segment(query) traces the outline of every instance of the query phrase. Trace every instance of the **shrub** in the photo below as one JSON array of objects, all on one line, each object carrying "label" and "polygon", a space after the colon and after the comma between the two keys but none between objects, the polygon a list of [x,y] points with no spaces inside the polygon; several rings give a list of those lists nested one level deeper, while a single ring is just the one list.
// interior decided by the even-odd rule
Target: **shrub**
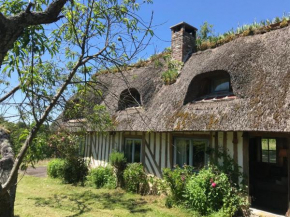
[{"label": "shrub", "polygon": [[[242,167],[238,165],[232,157],[226,152],[225,153],[223,149],[218,150],[215,150],[217,157],[218,158],[212,159],[212,164],[216,166],[218,170],[226,174],[228,177],[231,184],[231,185],[240,187],[243,182],[245,181],[244,178],[245,178],[243,172],[241,172]],[[239,180],[242,180],[242,183],[239,183]]]},{"label": "shrub", "polygon": [[187,180],[192,176],[193,172],[193,167],[184,165],[184,170],[177,165],[176,165],[174,170],[172,170],[168,168],[163,169],[163,176],[165,180],[168,184],[170,188],[171,192],[171,200],[172,200],[177,203],[185,199],[183,197]]},{"label": "shrub", "polygon": [[288,26],[288,22],[286,18],[284,18],[280,24],[280,27],[283,28],[287,26]]},{"label": "shrub", "polygon": [[113,151],[110,155],[109,160],[111,165],[114,167],[115,171],[114,170],[117,180],[117,187],[122,187],[124,185],[123,176],[124,169],[126,168],[126,158],[124,157],[124,153],[119,152],[115,151]]},{"label": "shrub", "polygon": [[63,171],[65,160],[61,159],[55,159],[51,160],[48,164],[47,171],[48,176],[52,178],[61,178],[63,173]]},{"label": "shrub", "polygon": [[159,177],[151,176],[147,176],[147,179],[149,187],[149,192],[147,193],[154,195],[162,195],[160,194],[168,195],[169,190],[167,182],[163,179],[157,178]]},{"label": "shrub", "polygon": [[84,183],[86,176],[88,172],[88,168],[85,162],[81,156],[79,156],[79,146],[81,137],[80,136],[63,131],[60,131],[50,137],[50,145],[56,152],[58,156],[64,159],[63,168],[60,175],[57,177],[62,178],[64,183],[76,184],[79,182]]},{"label": "shrub", "polygon": [[168,196],[167,198],[166,196],[165,205],[167,208],[172,208],[175,202],[173,198],[171,197],[173,196]]},{"label": "shrub", "polygon": [[62,177],[64,182],[67,183],[72,184],[76,184],[80,182],[83,184],[84,184],[85,178],[86,177],[88,172],[88,168],[84,160],[82,159],[78,159],[74,160],[66,160],[64,164],[63,172]]},{"label": "shrub", "polygon": [[134,193],[139,193],[144,194],[148,189],[147,175],[145,174],[143,166],[141,163],[130,163],[132,164],[128,164],[126,170],[125,168],[123,177],[124,175],[125,186],[126,190],[127,190]]},{"label": "shrub", "polygon": [[109,159],[110,163],[113,167],[119,168],[124,167],[124,166],[126,163],[126,158],[124,157],[124,153],[115,151],[113,151],[110,155]]},{"label": "shrub", "polygon": [[178,71],[175,69],[170,69],[162,73],[162,77],[164,84],[169,85],[175,83],[177,79],[178,75]]},{"label": "shrub", "polygon": [[73,158],[78,158],[79,156],[79,146],[81,137],[80,137],[77,135],[72,134],[68,132],[62,131],[60,131],[50,136],[49,141],[50,139],[50,147],[55,151],[57,156],[62,158],[70,160]]},{"label": "shrub", "polygon": [[168,54],[163,56],[163,60],[164,59],[166,63],[167,69],[165,72],[163,72],[161,77],[165,85],[169,85],[175,83],[178,77],[179,73],[183,66],[183,62],[175,60],[172,60],[171,57],[170,53]]},{"label": "shrub", "polygon": [[188,181],[186,185],[185,192],[186,203],[188,207],[198,212],[202,215],[208,215],[214,212],[218,212],[219,211],[225,214],[225,216],[232,216],[240,209],[247,205],[245,194],[243,194],[243,191],[232,186],[226,174],[219,171],[216,167],[210,166],[209,168],[201,170],[198,175],[193,175]]},{"label": "shrub", "polygon": [[105,183],[104,188],[111,189],[115,189],[117,186],[117,180],[115,175],[113,174],[112,176],[108,176],[108,178],[106,184]]},{"label": "shrub", "polygon": [[98,168],[92,169],[90,170],[88,175],[87,178],[87,184],[96,188],[100,188],[104,187],[107,188],[112,189],[116,187],[116,179],[113,173],[113,168],[111,167],[96,167]]}]

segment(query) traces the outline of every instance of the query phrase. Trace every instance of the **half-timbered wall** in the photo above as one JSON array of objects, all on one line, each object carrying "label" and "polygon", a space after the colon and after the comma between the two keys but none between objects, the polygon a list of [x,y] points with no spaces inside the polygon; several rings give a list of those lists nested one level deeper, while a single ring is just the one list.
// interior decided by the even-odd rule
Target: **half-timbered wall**
[{"label": "half-timbered wall", "polygon": [[243,160],[245,157],[243,151],[243,132],[167,132],[115,132],[103,133],[91,132],[86,136],[85,151],[85,157],[90,163],[91,167],[106,166],[109,161],[109,156],[112,150],[124,151],[125,139],[128,138],[138,138],[142,139],[141,160],[147,172],[156,176],[161,177],[162,169],[166,167],[173,168],[173,152],[174,138],[177,137],[181,138],[184,137],[188,137],[204,139],[208,139],[209,143],[207,144],[212,148],[218,148],[221,150],[227,151],[232,158],[242,167],[248,164],[244,164]]}]

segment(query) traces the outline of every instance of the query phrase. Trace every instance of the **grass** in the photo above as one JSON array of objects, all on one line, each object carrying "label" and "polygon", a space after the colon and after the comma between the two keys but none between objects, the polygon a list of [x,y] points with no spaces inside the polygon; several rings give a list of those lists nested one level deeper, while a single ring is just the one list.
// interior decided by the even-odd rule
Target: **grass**
[{"label": "grass", "polygon": [[173,208],[169,209],[165,207],[165,198],[160,196],[142,196],[134,194],[130,194],[120,189],[113,190],[101,189],[95,189],[87,187],[74,186],[62,184],[59,180],[48,178],[39,178],[26,175],[18,185],[15,206],[15,216],[25,217],[42,216],[50,217],[65,216],[87,216],[100,216],[104,217],[109,216],[157,216],[170,216],[179,217],[193,216],[194,213],[178,208]]}]

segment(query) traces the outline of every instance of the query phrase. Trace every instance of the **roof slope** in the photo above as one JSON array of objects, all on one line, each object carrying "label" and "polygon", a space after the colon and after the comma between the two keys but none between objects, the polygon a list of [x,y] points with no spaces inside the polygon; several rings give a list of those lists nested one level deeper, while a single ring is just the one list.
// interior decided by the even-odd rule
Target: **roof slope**
[{"label": "roof slope", "polygon": [[[220,47],[193,54],[185,64],[176,83],[165,86],[161,79],[162,69],[154,68],[154,64],[141,68],[122,73],[99,75],[98,79],[109,87],[102,102],[107,106],[116,123],[116,131],[146,131],[150,130],[159,131],[263,131],[290,132],[290,90],[289,86],[290,80],[290,26],[264,34],[239,38]],[[217,70],[224,70],[230,74],[233,91],[237,98],[229,101],[221,100],[183,104],[190,83],[196,75]],[[119,94],[128,87],[136,88],[141,94],[143,108],[131,108],[121,111],[117,111]]]}]

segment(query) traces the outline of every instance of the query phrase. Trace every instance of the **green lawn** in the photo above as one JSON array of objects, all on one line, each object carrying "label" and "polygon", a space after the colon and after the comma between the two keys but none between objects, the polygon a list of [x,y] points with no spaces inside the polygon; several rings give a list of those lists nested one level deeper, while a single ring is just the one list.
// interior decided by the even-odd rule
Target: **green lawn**
[{"label": "green lawn", "polygon": [[73,187],[75,186],[61,184],[60,180],[56,180],[49,178],[38,178],[26,175],[21,179],[22,175],[20,173],[19,178],[20,182],[18,185],[15,206],[15,216],[26,217],[39,216],[46,217],[69,216],[99,216],[103,217],[110,216],[166,216],[179,217],[193,216],[193,213],[179,208],[173,208],[169,209],[165,207],[164,202],[165,198],[158,196],[143,196],[127,193],[120,189],[115,190],[99,189],[95,189],[87,187]]}]

